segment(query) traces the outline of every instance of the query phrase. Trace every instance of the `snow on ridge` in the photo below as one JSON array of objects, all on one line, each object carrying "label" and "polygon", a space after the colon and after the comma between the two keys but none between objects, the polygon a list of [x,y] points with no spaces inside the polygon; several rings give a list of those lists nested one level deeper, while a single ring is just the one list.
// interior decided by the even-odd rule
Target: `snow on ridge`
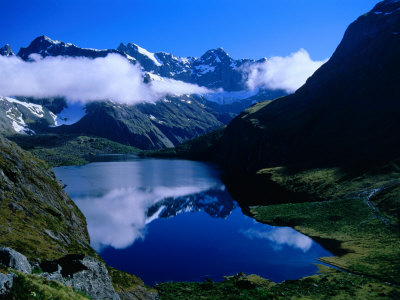
[{"label": "snow on ridge", "polygon": [[159,60],[155,54],[150,52],[143,48],[135,44],[132,44],[136,46],[139,53],[146,56],[147,57],[153,61],[157,66],[161,66],[163,63]]},{"label": "snow on ridge", "polygon": [[57,114],[56,116],[53,112],[49,111],[49,113],[52,118],[54,122],[54,126],[57,126]]},{"label": "snow on ridge", "polygon": [[[22,117],[22,113],[15,108],[16,107],[11,107],[10,109],[6,111],[6,116],[11,120],[13,129],[17,132],[20,133],[25,134],[30,133],[34,134],[35,132],[27,127],[27,126]],[[1,100],[4,100],[2,97]],[[18,117],[17,115],[18,113]]]},{"label": "snow on ridge", "polygon": [[53,44],[61,44],[62,42],[58,40],[53,40],[47,36],[44,36],[43,39]]},{"label": "snow on ridge", "polygon": [[27,108],[31,113],[40,118],[44,117],[44,111],[42,106],[37,104],[29,103],[17,100],[13,98],[7,97],[5,97],[1,99],[4,100],[4,99],[9,102],[15,103],[23,106]]}]

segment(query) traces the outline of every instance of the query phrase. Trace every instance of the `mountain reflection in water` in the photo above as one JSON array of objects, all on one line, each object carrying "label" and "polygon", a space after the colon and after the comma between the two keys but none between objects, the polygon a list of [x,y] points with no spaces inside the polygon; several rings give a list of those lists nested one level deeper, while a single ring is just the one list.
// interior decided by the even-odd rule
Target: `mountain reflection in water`
[{"label": "mountain reflection in water", "polygon": [[203,210],[211,216],[224,218],[228,216],[237,205],[229,196],[223,185],[220,185],[211,189],[205,191],[201,191],[202,188],[193,186],[179,187],[172,188],[163,186],[148,188],[124,188],[114,189],[102,196],[77,197],[73,200],[84,213],[87,219],[92,246],[98,251],[107,246],[111,246],[118,249],[128,247],[137,239],[144,239],[146,232],[146,225],[158,218],[166,218],[175,216],[180,213],[189,212],[195,212]]},{"label": "mountain reflection in water", "polygon": [[206,277],[216,280],[222,280],[222,276],[234,274],[238,272],[255,273],[277,282],[288,279],[294,279],[317,273],[317,268],[314,264],[317,258],[332,255],[308,237],[288,227],[275,227],[259,223],[244,214],[221,180],[220,173],[215,166],[194,161],[155,159],[141,159],[131,156],[126,159],[117,156],[119,161],[101,161],[83,166],[54,168],[57,177],[67,184],[66,190],[84,214],[87,220],[92,245],[110,266],[139,275],[148,285],[169,280],[188,281],[202,281]]}]

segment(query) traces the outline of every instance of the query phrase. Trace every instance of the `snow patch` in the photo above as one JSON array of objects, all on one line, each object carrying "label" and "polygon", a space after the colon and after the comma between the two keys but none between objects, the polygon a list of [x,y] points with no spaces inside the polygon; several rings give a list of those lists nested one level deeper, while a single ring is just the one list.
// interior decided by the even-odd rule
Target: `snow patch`
[{"label": "snow patch", "polygon": [[26,134],[29,133],[34,134],[35,132],[27,127],[27,126],[22,117],[22,113],[15,107],[11,107],[6,113],[6,116],[11,120],[13,129],[18,133]]},{"label": "snow patch", "polygon": [[5,97],[4,99],[9,102],[18,104],[23,106],[30,110],[31,113],[40,118],[44,117],[44,113],[43,108],[41,105],[30,103],[25,102],[17,100],[13,98],[7,97]]},{"label": "snow patch", "polygon": [[144,55],[150,59],[158,66],[160,66],[164,64],[159,60],[155,54],[150,52],[145,49],[140,47],[141,46],[135,45],[137,48],[139,53],[143,55]]},{"label": "snow patch", "polygon": [[195,68],[198,73],[197,72],[197,76],[200,76],[210,72],[214,72],[215,68],[215,67],[207,65],[198,65],[200,66],[196,66]]}]

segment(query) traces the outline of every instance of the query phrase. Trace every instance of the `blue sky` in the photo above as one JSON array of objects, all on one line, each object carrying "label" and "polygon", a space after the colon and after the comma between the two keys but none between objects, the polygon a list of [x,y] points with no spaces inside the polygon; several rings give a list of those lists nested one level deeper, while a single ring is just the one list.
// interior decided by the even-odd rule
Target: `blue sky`
[{"label": "blue sky", "polygon": [[81,47],[102,48],[116,48],[120,42],[133,42],[153,52],[160,51],[167,51],[179,56],[199,56],[209,49],[221,46],[235,58],[247,57],[252,58],[270,57],[275,55],[284,56],[303,48],[309,52],[312,58],[318,60],[327,58],[331,55],[340,41],[347,26],[359,16],[372,8],[379,0],[191,0],[115,0],[111,1],[99,0],[94,1],[72,0],[46,0],[40,1],[0,0],[0,45],[9,43],[16,53],[21,46],[26,47],[35,37],[43,34],[55,39],[73,43]]}]

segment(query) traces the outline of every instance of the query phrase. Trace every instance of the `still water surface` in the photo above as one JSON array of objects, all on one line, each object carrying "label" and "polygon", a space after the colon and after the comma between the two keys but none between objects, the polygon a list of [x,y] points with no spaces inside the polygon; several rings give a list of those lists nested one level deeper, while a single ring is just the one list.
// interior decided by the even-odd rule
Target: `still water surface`
[{"label": "still water surface", "polygon": [[67,185],[66,190],[86,217],[92,245],[110,266],[138,275],[148,284],[170,281],[202,281],[207,277],[217,281],[222,280],[224,275],[231,275],[241,272],[248,274],[255,273],[276,282],[280,282],[287,279],[297,279],[317,272],[316,262],[319,257],[332,255],[308,237],[288,227],[276,227],[262,224],[243,214],[239,206],[230,195],[221,180],[218,168],[209,164],[183,160],[145,159],[132,156],[105,156],[97,162],[82,166],[59,167],[54,169],[57,177]]}]

